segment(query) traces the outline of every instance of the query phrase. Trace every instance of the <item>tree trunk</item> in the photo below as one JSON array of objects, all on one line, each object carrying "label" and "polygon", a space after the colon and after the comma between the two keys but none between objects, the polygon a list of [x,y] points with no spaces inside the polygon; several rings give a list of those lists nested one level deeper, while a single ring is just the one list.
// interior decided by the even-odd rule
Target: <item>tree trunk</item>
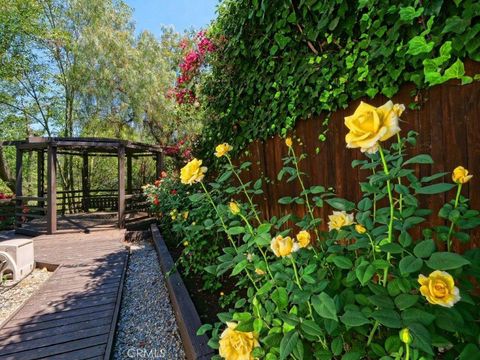
[{"label": "tree trunk", "polygon": [[0,146],[0,179],[4,181],[10,190],[14,193],[15,193],[15,184],[16,180],[15,179],[11,174],[9,167],[4,154],[3,148],[4,147]]}]

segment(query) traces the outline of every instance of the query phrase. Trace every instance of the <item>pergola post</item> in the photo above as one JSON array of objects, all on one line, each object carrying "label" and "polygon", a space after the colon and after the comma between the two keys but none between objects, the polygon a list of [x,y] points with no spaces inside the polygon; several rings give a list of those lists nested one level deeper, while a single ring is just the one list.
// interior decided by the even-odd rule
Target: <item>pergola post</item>
[{"label": "pergola post", "polygon": [[[43,150],[39,150],[38,152],[37,150],[37,197],[42,198],[43,198],[45,194],[44,185],[44,152]],[[42,201],[38,201],[38,206],[43,208],[46,202]]]},{"label": "pergola post", "polygon": [[160,178],[161,177],[161,173],[163,169],[163,153],[159,152],[158,151],[155,155],[156,163],[156,179]]},{"label": "pergola post", "polygon": [[125,146],[120,145],[118,149],[118,227],[121,229],[125,227],[125,206],[126,208],[125,199],[126,201],[125,192],[125,164],[126,160],[125,151]]},{"label": "pergola post", "polygon": [[23,195],[23,175],[22,177],[23,169],[23,152],[17,145],[16,152],[16,165],[15,180],[16,178],[15,187],[15,194],[16,198],[15,207],[15,227],[21,228],[21,216],[16,214],[21,214],[23,206],[23,201],[21,198]]},{"label": "pergola post", "polygon": [[57,155],[57,149],[56,145],[49,145],[47,152],[48,152],[47,157],[47,234],[54,234],[57,230],[57,200],[56,177]]},{"label": "pergola post", "polygon": [[132,168],[132,156],[131,154],[127,154],[127,194],[132,194],[133,190]]},{"label": "pergola post", "polygon": [[83,201],[82,202],[83,211],[88,213],[90,206],[90,190],[89,167],[89,162],[88,164],[89,159],[88,152],[85,151],[82,156],[82,196]]}]

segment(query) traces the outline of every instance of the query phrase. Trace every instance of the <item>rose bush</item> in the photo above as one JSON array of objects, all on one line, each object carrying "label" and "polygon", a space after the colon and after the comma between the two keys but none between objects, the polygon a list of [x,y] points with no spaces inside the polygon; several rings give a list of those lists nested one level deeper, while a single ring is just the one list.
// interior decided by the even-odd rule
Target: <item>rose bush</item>
[{"label": "rose bush", "polygon": [[[233,309],[218,315],[220,323],[203,325],[197,333],[210,333],[210,346],[219,349],[219,357],[227,359],[254,358],[269,359],[408,359],[474,359],[478,354],[480,303],[477,288],[480,272],[478,262],[480,251],[474,248],[463,254],[452,252],[452,240],[468,242],[470,230],[480,225],[479,212],[469,208],[468,199],[462,196],[462,186],[471,179],[465,170],[453,172],[453,182],[441,182],[448,172],[418,178],[413,167],[434,163],[428,153],[408,157],[407,149],[416,144],[416,133],[411,132],[402,138],[399,133],[398,118],[405,107],[389,102],[378,108],[362,103],[352,117],[345,118],[350,131],[346,139],[347,147],[357,147],[364,152],[366,158],[352,162],[352,166],[367,171],[366,181],[361,183],[362,199],[357,203],[339,197],[330,189],[317,185],[307,188],[298,164],[307,157],[296,154],[292,139],[287,139],[288,154],[277,180],[297,181],[301,189],[299,196],[281,198],[280,203],[286,205],[294,203],[305,206],[305,215],[300,218],[291,214],[281,217],[264,218],[255,204],[255,196],[262,193],[262,180],[244,184],[239,173],[249,164],[234,166],[227,150],[220,158],[226,160],[224,170],[215,181],[206,184],[199,180],[204,193],[189,199],[195,203],[210,204],[228,241],[215,265],[204,270],[222,277],[226,273],[238,278],[241,284],[248,287],[247,297],[238,298]],[[425,221],[432,215],[432,210],[421,206],[420,198],[451,191],[456,188],[457,192],[437,213],[445,224],[432,226]],[[328,231],[324,231],[316,209],[327,205],[332,213]],[[221,192],[236,196],[235,206],[229,206],[230,199],[220,202],[214,196]],[[238,186],[226,186],[218,180],[234,178]],[[384,141],[395,135],[397,140],[386,146]],[[226,339],[231,331],[236,331],[232,341]]]}]

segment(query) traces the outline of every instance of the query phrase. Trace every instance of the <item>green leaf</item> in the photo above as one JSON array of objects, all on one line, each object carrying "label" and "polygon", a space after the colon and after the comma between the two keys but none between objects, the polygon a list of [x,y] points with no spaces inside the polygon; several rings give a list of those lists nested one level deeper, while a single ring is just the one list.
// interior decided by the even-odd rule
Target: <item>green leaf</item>
[{"label": "green leaf", "polygon": [[433,160],[430,155],[425,154],[421,154],[416,156],[415,156],[406,161],[405,161],[403,165],[414,164],[432,164],[434,163]]},{"label": "green leaf", "polygon": [[361,211],[367,211],[371,209],[373,204],[372,200],[370,198],[366,197],[365,196],[358,204],[358,209]]},{"label": "green leaf", "polygon": [[389,297],[385,295],[373,295],[368,298],[371,303],[376,306],[380,308],[392,309],[394,308],[394,304],[390,297]]},{"label": "green leaf", "polygon": [[430,53],[432,50],[435,44],[433,41],[427,43],[427,42],[424,36],[414,36],[408,43],[408,47],[407,54],[410,54],[415,56],[424,53]]},{"label": "green leaf", "polygon": [[310,192],[313,194],[317,194],[325,192],[325,187],[321,186],[320,186],[316,185],[318,186],[313,186],[310,188]]},{"label": "green leaf", "polygon": [[260,225],[257,230],[257,234],[261,234],[268,233],[270,230],[272,225],[268,223],[264,223]]},{"label": "green leaf", "polygon": [[435,243],[433,239],[428,239],[420,242],[414,247],[413,251],[415,255],[416,256],[420,258],[426,258],[430,256],[435,250],[436,248]]},{"label": "green leaf", "polygon": [[403,249],[399,244],[395,243],[388,243],[384,245],[383,245],[380,247],[381,251],[389,253],[398,254],[403,252]]},{"label": "green leaf", "polygon": [[331,348],[333,355],[337,356],[340,355],[343,351],[343,341],[341,337],[337,335],[336,339],[335,337],[331,343]]},{"label": "green leaf", "polygon": [[313,337],[322,336],[324,335],[324,332],[316,322],[311,320],[304,320],[301,324],[300,329],[301,327],[302,332]]},{"label": "green leaf", "polygon": [[285,204],[283,205],[290,204],[295,200],[291,197],[283,197],[278,200],[279,205],[280,204]]},{"label": "green leaf", "polygon": [[428,326],[434,321],[436,317],[432,314],[426,311],[414,308],[408,308],[402,312],[402,318],[405,325],[408,325],[413,323],[417,323],[419,322],[426,326]]},{"label": "green leaf", "polygon": [[459,59],[457,59],[455,63],[451,65],[448,69],[445,70],[445,72],[444,76],[448,79],[460,79],[464,76],[465,72],[464,66],[463,62]]},{"label": "green leaf", "polygon": [[480,349],[474,344],[471,343],[466,345],[460,354],[459,360],[471,360],[477,358],[480,353]]},{"label": "green leaf", "polygon": [[336,321],[338,321],[336,308],[335,304],[333,300],[329,295],[322,291],[319,295],[312,297],[312,305],[317,313],[322,317],[326,319],[330,319]]},{"label": "green leaf", "polygon": [[358,351],[349,351],[349,352],[343,355],[341,359],[342,360],[360,360],[362,357],[362,353]]},{"label": "green leaf", "polygon": [[400,18],[402,21],[409,22],[418,17],[423,13],[423,7],[421,7],[417,10],[415,10],[415,8],[411,6],[406,6],[408,7],[404,7],[400,8],[399,12]]},{"label": "green leaf", "polygon": [[402,275],[413,273],[418,271],[422,268],[423,264],[423,260],[418,258],[414,256],[409,255],[405,257],[399,262],[399,268]]},{"label": "green leaf", "polygon": [[281,311],[287,307],[288,303],[288,294],[286,289],[282,287],[278,287],[280,288],[275,289],[271,296],[274,302],[277,306],[279,311]]},{"label": "green leaf", "polygon": [[396,311],[388,309],[381,309],[374,311],[371,316],[380,323],[388,327],[393,328],[401,328],[402,326],[402,322],[400,316]]},{"label": "green leaf", "polygon": [[460,255],[456,253],[444,252],[437,252],[432,254],[430,258],[426,262],[427,266],[435,270],[450,270],[459,268],[463,266],[472,264],[467,259]]},{"label": "green leaf", "polygon": [[348,258],[344,256],[337,256],[339,255],[332,257],[331,260],[335,265],[342,269],[351,269],[353,265],[352,261]]},{"label": "green leaf", "polygon": [[395,304],[400,310],[404,310],[411,307],[411,306],[415,305],[419,298],[419,296],[418,295],[406,294],[399,294],[395,299]]},{"label": "green leaf", "polygon": [[417,348],[426,352],[431,355],[435,355],[434,354],[431,347],[431,338],[430,333],[422,324],[416,323],[412,323],[408,327],[411,332],[413,340],[412,343],[412,347]]},{"label": "green leaf", "polygon": [[280,49],[284,49],[291,39],[288,37],[280,33],[276,33],[274,36],[274,38],[278,45]]},{"label": "green leaf", "polygon": [[248,263],[249,262],[245,259],[236,264],[232,271],[231,275],[233,276],[237,275],[242,271],[244,270]]},{"label": "green leaf", "polygon": [[205,194],[201,193],[196,193],[194,194],[193,194],[188,197],[189,201],[194,203],[199,201],[203,198]]},{"label": "green leaf", "polygon": [[355,269],[355,273],[357,278],[360,282],[363,287],[371,278],[372,278],[376,271],[375,267],[371,264],[367,262],[364,262],[364,263],[360,265]]},{"label": "green leaf", "polygon": [[227,231],[229,235],[237,235],[241,234],[245,232],[245,228],[242,226],[234,226],[236,227],[229,228],[228,231]]},{"label": "green leaf", "polygon": [[332,199],[327,199],[326,202],[332,207],[338,210],[345,211],[350,211],[354,209],[356,205],[352,202],[339,198],[330,198]]},{"label": "green leaf", "polygon": [[200,336],[205,334],[206,332],[211,330],[213,328],[211,324],[204,324],[197,330],[196,335]]},{"label": "green leaf", "polygon": [[350,327],[356,327],[368,324],[372,323],[371,322],[364,314],[359,311],[357,311],[347,310],[340,318],[341,321],[346,325]]},{"label": "green leaf", "polygon": [[286,333],[280,343],[280,359],[282,360],[287,358],[296,346],[299,339],[299,335],[297,331],[291,331],[287,333]]},{"label": "green leaf", "polygon": [[419,194],[437,194],[441,193],[446,192],[456,187],[456,184],[444,183],[440,183],[431,185],[423,187],[421,187],[415,191]]}]

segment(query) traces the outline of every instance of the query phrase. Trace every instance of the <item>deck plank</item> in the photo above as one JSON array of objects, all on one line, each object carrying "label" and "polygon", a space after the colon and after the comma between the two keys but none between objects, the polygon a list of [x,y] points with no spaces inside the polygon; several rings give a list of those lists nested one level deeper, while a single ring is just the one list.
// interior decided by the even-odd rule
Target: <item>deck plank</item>
[{"label": "deck plank", "polygon": [[12,360],[23,359],[73,359],[108,358],[109,354],[105,353],[111,349],[110,339],[115,329],[115,320],[128,254],[123,243],[125,231],[117,230],[106,230],[88,234],[80,233],[74,234],[44,235],[34,238],[35,260],[41,262],[61,265],[33,297],[29,299],[17,313],[0,327],[0,358]]}]

